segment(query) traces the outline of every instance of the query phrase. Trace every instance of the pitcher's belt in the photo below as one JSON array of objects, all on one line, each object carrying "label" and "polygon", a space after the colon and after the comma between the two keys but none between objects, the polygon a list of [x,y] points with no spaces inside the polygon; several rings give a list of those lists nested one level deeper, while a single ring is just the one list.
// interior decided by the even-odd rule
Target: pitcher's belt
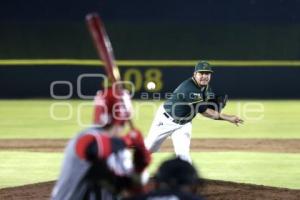
[{"label": "pitcher's belt", "polygon": [[174,117],[170,116],[167,112],[164,112],[163,115],[167,118],[168,118],[173,122],[180,125],[183,125],[187,123],[186,121],[178,120],[172,118]]}]

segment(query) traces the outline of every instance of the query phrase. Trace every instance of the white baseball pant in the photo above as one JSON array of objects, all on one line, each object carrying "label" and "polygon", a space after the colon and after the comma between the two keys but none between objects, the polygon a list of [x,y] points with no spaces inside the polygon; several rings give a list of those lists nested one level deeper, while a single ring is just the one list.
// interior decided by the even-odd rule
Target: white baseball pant
[{"label": "white baseball pant", "polygon": [[173,122],[174,119],[169,115],[166,116],[166,112],[162,104],[156,113],[156,115],[153,121],[148,135],[145,140],[145,144],[149,151],[153,153],[159,150],[161,145],[167,138],[167,137],[171,136],[172,141],[175,153],[179,157],[191,163],[190,150],[190,144],[191,138],[192,126],[191,122],[181,125]]}]

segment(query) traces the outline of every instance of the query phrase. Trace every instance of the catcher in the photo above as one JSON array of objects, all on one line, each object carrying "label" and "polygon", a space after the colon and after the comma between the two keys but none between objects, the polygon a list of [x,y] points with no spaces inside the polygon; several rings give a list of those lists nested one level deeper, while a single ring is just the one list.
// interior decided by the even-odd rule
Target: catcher
[{"label": "catcher", "polygon": [[[116,199],[124,194],[136,193],[142,190],[142,181],[144,170],[150,162],[150,154],[144,145],[142,134],[137,130],[132,130],[122,138],[120,134],[123,130],[131,112],[129,95],[123,90],[114,90],[109,88],[104,91],[98,93],[95,99],[94,126],[83,131],[70,140],[65,150],[65,156],[60,176],[52,192],[52,200],[87,200]],[[131,159],[131,154],[128,148],[133,148],[133,159]]]},{"label": "catcher", "polygon": [[153,121],[148,135],[145,141],[146,146],[152,153],[158,151],[161,145],[167,137],[171,136],[174,148],[175,154],[185,160],[191,162],[190,153],[190,144],[192,128],[192,121],[197,114],[200,113],[204,116],[216,120],[225,120],[238,126],[243,120],[237,116],[221,113],[221,110],[225,107],[227,99],[227,95],[215,95],[209,85],[213,71],[209,63],[204,61],[202,61],[196,64],[193,75],[192,77],[182,82],[175,90],[170,98],[159,108]]}]

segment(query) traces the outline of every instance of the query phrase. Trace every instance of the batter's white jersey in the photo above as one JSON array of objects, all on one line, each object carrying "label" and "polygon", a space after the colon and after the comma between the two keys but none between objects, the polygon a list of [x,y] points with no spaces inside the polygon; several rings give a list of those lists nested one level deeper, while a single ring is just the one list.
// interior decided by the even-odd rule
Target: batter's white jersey
[{"label": "batter's white jersey", "polygon": [[191,163],[190,150],[190,145],[192,129],[192,124],[191,122],[181,125],[177,123],[173,122],[174,120],[171,116],[167,114],[162,104],[159,108],[153,121],[148,135],[145,140],[145,144],[151,153],[158,151],[162,143],[170,136],[172,140],[175,153],[177,156]]}]

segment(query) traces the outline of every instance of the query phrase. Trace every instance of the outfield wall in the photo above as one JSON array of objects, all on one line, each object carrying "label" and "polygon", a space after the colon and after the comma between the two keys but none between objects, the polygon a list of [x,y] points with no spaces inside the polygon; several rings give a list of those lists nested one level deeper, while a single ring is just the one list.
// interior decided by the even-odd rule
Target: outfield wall
[{"label": "outfield wall", "polygon": [[[31,0],[27,1],[12,0],[0,2],[0,60],[0,98],[46,98],[51,97],[49,88],[54,81],[65,81],[55,86],[55,93],[78,99],[77,84],[78,75],[85,73],[103,73],[95,64],[83,63],[81,59],[97,59],[98,56],[91,40],[85,21],[86,14],[90,12],[98,12],[104,22],[115,52],[115,57],[119,60],[174,60],[193,60],[187,64],[170,62],[154,64],[150,62],[134,64],[120,64],[123,78],[134,83],[136,90],[135,98],[141,98],[142,94],[148,95],[145,85],[148,81],[157,82],[157,90],[149,93],[151,98],[154,94],[162,96],[166,93],[171,91],[183,80],[191,76],[196,60],[243,60],[239,62],[218,62],[212,83],[216,91],[220,93],[228,93],[231,98],[264,98],[269,99],[290,98],[299,98],[299,82],[298,78],[300,66],[298,62],[300,58],[300,21],[300,0],[275,0],[271,1],[243,0],[222,1],[218,0],[191,0],[187,2],[180,0],[125,1],[115,0],[104,1],[94,0],[85,1],[79,0]],[[100,84],[96,78],[92,78],[85,81],[82,87],[82,94],[94,94]],[[49,64],[48,60],[37,63],[28,62],[12,63],[17,59],[40,59],[62,59],[69,58],[80,59],[73,62],[53,62]],[[4,58],[8,59],[10,63],[2,62]],[[289,60],[286,62],[278,62],[278,60]],[[269,60],[267,65],[263,60]],[[70,86],[73,90],[69,94]]]},{"label": "outfield wall", "polygon": [[[84,98],[88,96],[92,97],[102,84],[102,78],[100,77],[104,72],[97,61],[89,61],[85,62],[76,60],[72,62],[68,61],[52,62],[41,61],[36,63],[23,61],[19,63],[9,63],[2,62],[0,69],[0,98],[50,98],[51,94],[63,99],[72,98]],[[293,99],[300,98],[299,88],[300,82],[299,76],[300,72],[300,65],[296,62],[277,62],[261,62],[220,62],[216,61],[215,64],[212,85],[217,93],[227,93],[232,99]],[[172,92],[180,82],[190,77],[193,72],[193,64],[196,61],[165,61],[156,61],[141,62],[121,61],[120,64],[121,75],[123,80],[132,82],[135,88],[135,98],[142,99],[150,99],[165,98],[167,93]],[[148,91],[146,85],[150,81],[156,82],[156,90]]]}]

